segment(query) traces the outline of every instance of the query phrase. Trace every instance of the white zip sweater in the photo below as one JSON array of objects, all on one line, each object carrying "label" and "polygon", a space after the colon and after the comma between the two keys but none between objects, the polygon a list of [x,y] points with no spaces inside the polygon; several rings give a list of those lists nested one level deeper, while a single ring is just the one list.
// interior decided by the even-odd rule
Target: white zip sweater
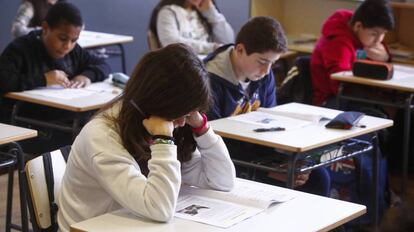
[{"label": "white zip sweater", "polygon": [[141,172],[138,164],[122,145],[119,135],[105,119],[99,117],[94,119],[85,126],[75,140],[69,157],[58,200],[59,209],[58,214],[58,222],[61,231],[69,231],[70,225],[121,208],[127,208],[136,215],[158,221],[166,222],[173,217],[181,183],[184,183],[201,187],[227,191],[231,190],[234,184],[235,176],[235,169],[222,138],[209,129],[203,136],[195,137],[198,148],[190,161],[182,164],[177,160],[177,149],[175,145],[161,144],[151,146],[151,158],[148,163],[149,173],[147,179]]},{"label": "white zip sweater", "polygon": [[157,30],[158,38],[162,46],[166,46],[173,43],[183,43],[191,47],[196,53],[203,54],[207,54],[213,51],[216,43],[221,44],[234,43],[234,32],[232,28],[225,18],[214,6],[202,14],[212,26],[212,35],[209,35],[206,29],[203,25],[195,10],[189,11],[177,5],[167,5],[160,10],[157,16]]}]

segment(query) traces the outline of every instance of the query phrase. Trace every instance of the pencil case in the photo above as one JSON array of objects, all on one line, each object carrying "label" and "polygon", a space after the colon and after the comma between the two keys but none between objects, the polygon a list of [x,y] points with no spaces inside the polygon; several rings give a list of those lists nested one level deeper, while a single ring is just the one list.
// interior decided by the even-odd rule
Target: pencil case
[{"label": "pencil case", "polygon": [[357,61],[353,63],[352,70],[354,76],[374,79],[381,80],[388,80],[392,78],[394,72],[393,65],[390,63],[375,61],[363,59],[361,60],[357,60]]},{"label": "pencil case", "polygon": [[347,111],[339,114],[328,123],[324,126],[327,128],[342,129],[350,129],[358,123],[364,115],[364,113],[351,111]]}]

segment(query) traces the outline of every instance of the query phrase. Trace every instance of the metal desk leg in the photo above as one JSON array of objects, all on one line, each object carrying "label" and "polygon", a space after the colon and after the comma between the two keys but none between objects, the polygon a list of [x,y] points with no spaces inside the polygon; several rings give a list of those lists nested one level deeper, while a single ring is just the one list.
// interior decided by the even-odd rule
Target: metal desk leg
[{"label": "metal desk leg", "polygon": [[372,172],[373,177],[372,184],[371,189],[372,187],[372,209],[373,211],[372,215],[372,219],[374,231],[377,231],[379,221],[378,212],[379,208],[378,207],[379,200],[378,196],[379,188],[379,162],[380,156],[378,138],[377,134],[375,134],[372,139],[373,151],[372,150],[373,168]]},{"label": "metal desk leg", "polygon": [[405,105],[404,110],[404,119],[403,146],[403,164],[402,162],[403,168],[403,179],[401,184],[402,196],[404,200],[406,193],[406,186],[408,169],[409,156],[408,158],[409,151],[410,131],[411,110],[411,104],[413,96],[413,94],[410,94],[407,98],[404,105]]},{"label": "metal desk leg", "polygon": [[335,109],[341,109],[340,106],[341,102],[341,98],[343,95],[344,84],[341,82],[340,81],[337,95],[336,102],[336,106],[337,108]]},{"label": "metal desk leg", "polygon": [[294,187],[295,169],[297,160],[299,156],[299,154],[297,153],[292,153],[291,158],[288,163],[288,168],[287,172],[288,175],[286,183],[287,188],[293,189]]},{"label": "metal desk leg", "polygon": [[[25,168],[24,155],[21,146],[17,143],[10,143],[11,148],[10,152],[17,158],[17,165],[18,169],[19,185],[20,198],[21,218],[21,231],[26,232],[28,231],[28,217],[27,213],[28,205],[27,207],[26,189],[24,184],[25,182]],[[20,229],[19,227],[12,225],[12,228]]]},{"label": "metal desk leg", "polygon": [[117,45],[119,48],[121,52],[121,58],[122,72],[125,73],[126,73],[126,63],[125,52],[124,48],[122,44],[117,44]]}]

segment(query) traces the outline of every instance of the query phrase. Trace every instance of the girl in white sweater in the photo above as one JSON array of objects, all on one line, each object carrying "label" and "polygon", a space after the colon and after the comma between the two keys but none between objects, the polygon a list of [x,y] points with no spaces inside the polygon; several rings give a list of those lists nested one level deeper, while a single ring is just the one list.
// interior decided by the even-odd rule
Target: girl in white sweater
[{"label": "girl in white sweater", "polygon": [[136,67],[122,95],[116,100],[108,105],[83,128],[73,144],[63,179],[59,199],[58,223],[61,231],[69,231],[70,225],[121,208],[126,208],[138,216],[158,221],[165,222],[173,217],[181,184],[183,183],[200,187],[226,191],[232,190],[235,178],[235,170],[225,145],[220,136],[216,135],[210,127],[203,112],[207,109],[210,99],[210,93],[207,82],[207,74],[201,62],[188,46],[181,44],[175,44],[145,55]]},{"label": "girl in white sweater", "polygon": [[155,8],[151,16],[149,29],[158,40],[161,46],[166,46],[173,43],[184,43],[191,47],[193,51],[199,54],[206,54],[211,52],[221,45],[234,42],[234,33],[232,28],[225,18],[217,9],[213,0],[162,0]]}]

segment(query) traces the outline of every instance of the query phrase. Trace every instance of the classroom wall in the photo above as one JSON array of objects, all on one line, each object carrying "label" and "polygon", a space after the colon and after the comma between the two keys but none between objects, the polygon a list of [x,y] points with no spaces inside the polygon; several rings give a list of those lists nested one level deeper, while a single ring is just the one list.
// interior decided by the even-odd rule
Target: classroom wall
[{"label": "classroom wall", "polygon": [[[86,25],[87,30],[129,35],[134,36],[134,42],[124,45],[126,52],[128,73],[130,73],[140,57],[148,51],[146,39],[147,26],[152,9],[158,2],[158,0],[70,0],[81,9]],[[221,11],[226,17],[235,30],[236,33],[249,17],[250,11],[250,0],[216,0],[218,6]],[[10,29],[10,24],[14,17],[18,7],[20,0],[0,0],[0,50],[2,51],[11,40]],[[112,58],[108,61],[115,71],[120,71],[120,60],[116,58]]]},{"label": "classroom wall", "polygon": [[271,16],[279,20],[283,26],[287,34],[295,36],[302,34],[310,34],[319,36],[321,26],[327,17],[333,13],[337,9],[355,9],[358,3],[355,1],[333,0],[252,0],[251,15],[254,16],[264,15]]}]

